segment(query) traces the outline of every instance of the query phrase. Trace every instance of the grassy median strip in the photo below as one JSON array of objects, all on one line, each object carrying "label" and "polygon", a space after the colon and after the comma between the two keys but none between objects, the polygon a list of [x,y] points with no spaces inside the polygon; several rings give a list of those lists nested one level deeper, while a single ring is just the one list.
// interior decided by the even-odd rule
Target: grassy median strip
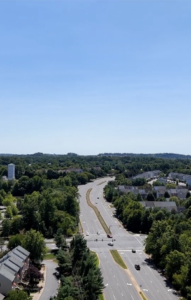
[{"label": "grassy median strip", "polygon": [[112,256],[116,263],[120,265],[123,269],[127,269],[127,267],[122,258],[118,252],[117,250],[110,250]]},{"label": "grassy median strip", "polygon": [[87,203],[94,211],[97,217],[103,228],[106,233],[107,234],[111,234],[111,232],[109,228],[105,222],[98,209],[95,205],[93,205],[90,199],[90,194],[92,190],[93,189],[89,189],[86,194],[86,197]]},{"label": "grassy median strip", "polygon": [[147,299],[141,291],[140,294],[143,300],[147,300]]}]

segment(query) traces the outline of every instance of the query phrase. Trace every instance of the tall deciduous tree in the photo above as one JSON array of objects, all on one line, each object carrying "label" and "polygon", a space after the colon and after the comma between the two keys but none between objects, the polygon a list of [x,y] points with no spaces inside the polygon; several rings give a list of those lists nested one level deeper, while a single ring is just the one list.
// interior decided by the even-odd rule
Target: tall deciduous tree
[{"label": "tall deciduous tree", "polygon": [[23,247],[30,252],[30,256],[32,260],[42,260],[44,255],[46,252],[46,248],[43,235],[39,232],[32,229],[30,231],[26,232],[26,233],[23,239],[22,244]]}]

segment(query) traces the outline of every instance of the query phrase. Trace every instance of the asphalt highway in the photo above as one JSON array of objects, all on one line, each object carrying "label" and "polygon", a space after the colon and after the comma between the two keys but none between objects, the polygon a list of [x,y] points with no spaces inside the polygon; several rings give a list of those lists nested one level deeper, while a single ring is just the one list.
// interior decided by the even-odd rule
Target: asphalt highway
[{"label": "asphalt highway", "polygon": [[[154,265],[149,262],[148,257],[144,252],[144,241],[147,236],[140,234],[132,234],[128,232],[114,216],[114,208],[103,198],[103,188],[112,178],[106,177],[79,187],[79,198],[81,215],[80,216],[81,222],[87,242],[89,248],[97,253],[100,261],[100,265],[104,279],[105,288],[104,293],[106,300],[116,299],[115,300],[125,299],[140,300],[140,297],[137,291],[133,285],[127,273],[113,261],[109,250],[114,249],[118,250],[135,279],[137,283],[144,293],[148,300],[176,300],[180,298],[175,293],[164,277],[159,274]],[[87,205],[86,198],[86,191],[92,187],[92,190],[90,196],[91,201],[99,210],[106,223],[112,232],[114,246],[109,246],[108,244],[112,239],[109,239],[106,235],[92,208]],[[135,264],[139,264],[141,268],[138,272],[134,266]],[[132,253],[132,249],[136,249],[136,253]]]}]

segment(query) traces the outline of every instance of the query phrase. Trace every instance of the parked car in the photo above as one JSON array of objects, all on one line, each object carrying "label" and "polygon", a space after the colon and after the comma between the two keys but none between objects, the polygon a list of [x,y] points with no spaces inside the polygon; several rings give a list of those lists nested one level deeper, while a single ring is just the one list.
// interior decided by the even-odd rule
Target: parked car
[{"label": "parked car", "polygon": [[140,270],[140,265],[136,264],[135,263],[135,268],[136,270]]},{"label": "parked car", "polygon": [[60,273],[57,271],[53,274],[58,278],[60,277]]}]

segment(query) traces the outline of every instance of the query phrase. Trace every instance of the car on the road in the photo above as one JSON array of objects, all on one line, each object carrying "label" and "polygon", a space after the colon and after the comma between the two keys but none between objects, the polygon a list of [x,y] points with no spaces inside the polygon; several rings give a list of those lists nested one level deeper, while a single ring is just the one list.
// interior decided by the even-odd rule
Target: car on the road
[{"label": "car on the road", "polygon": [[51,295],[50,298],[50,300],[57,298],[56,297],[56,295]]},{"label": "car on the road", "polygon": [[89,236],[89,232],[87,230],[86,235],[87,236]]},{"label": "car on the road", "polygon": [[135,268],[136,270],[140,270],[140,265],[136,264],[135,263]]},{"label": "car on the road", "polygon": [[107,244],[110,246],[114,246],[115,245],[111,242]]},{"label": "car on the road", "polygon": [[108,239],[109,238],[113,238],[112,234],[107,234]]},{"label": "car on the road", "polygon": [[99,197],[96,198],[99,199]]},{"label": "car on the road", "polygon": [[132,253],[136,253],[136,250],[134,249],[132,249]]},{"label": "car on the road", "polygon": [[98,230],[97,234],[100,235],[100,232]]}]

